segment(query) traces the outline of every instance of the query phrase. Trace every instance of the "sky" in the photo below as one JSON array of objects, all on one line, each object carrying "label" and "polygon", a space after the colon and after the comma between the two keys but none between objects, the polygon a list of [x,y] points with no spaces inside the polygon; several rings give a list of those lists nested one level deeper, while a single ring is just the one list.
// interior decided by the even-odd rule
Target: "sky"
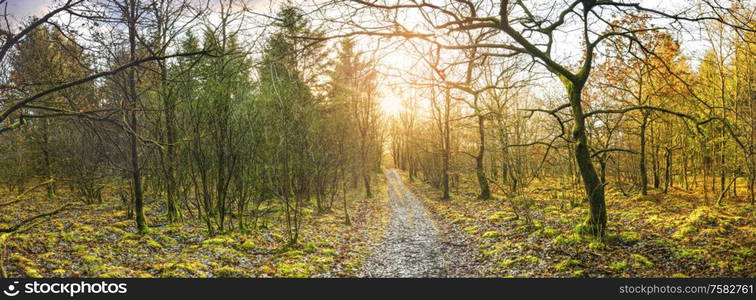
[{"label": "sky", "polygon": [[[7,5],[8,13],[12,15],[11,22],[19,22],[32,15],[41,15],[49,11],[49,7],[55,7],[57,3],[66,0],[7,0]],[[571,58],[578,59],[582,56],[581,51],[580,38],[570,38],[568,35],[563,37],[557,37],[558,42],[555,45],[555,53],[556,57],[560,57],[567,58],[568,62]],[[683,51],[686,56],[689,57],[689,61],[694,68],[698,63],[698,58],[702,57],[704,52],[710,45],[706,42],[691,36],[679,36],[678,39],[682,40]],[[691,0],[670,0],[666,1],[656,0],[640,0],[641,5],[645,7],[659,9],[665,11],[678,12],[680,8],[689,4]],[[411,69],[417,58],[395,51],[384,58],[384,63],[402,69]],[[272,14],[274,9],[270,7],[283,0],[246,0],[248,4],[254,7],[256,11],[266,14]],[[536,3],[553,3],[553,1],[565,1],[563,0],[530,0]],[[320,0],[301,0],[307,3],[317,2]],[[749,2],[752,0],[745,0]]]},{"label": "sky", "polygon": [[[13,16],[11,22],[18,22],[29,16],[35,15],[39,16],[47,12],[52,5],[63,0],[7,0],[7,5],[8,13]],[[668,1],[650,0],[640,0],[641,5],[651,8],[655,8],[674,11],[689,1],[686,0],[672,0]],[[258,7],[262,11],[267,12],[267,4],[280,0],[251,0],[249,2]],[[694,41],[685,41],[693,43],[683,43],[685,48],[689,50],[690,54],[694,54],[701,47]],[[568,42],[563,44],[565,50],[578,47],[571,47]]]},{"label": "sky", "polygon": [[49,5],[54,0],[7,0],[8,7],[8,13],[17,16],[21,16],[38,15],[46,12]]}]

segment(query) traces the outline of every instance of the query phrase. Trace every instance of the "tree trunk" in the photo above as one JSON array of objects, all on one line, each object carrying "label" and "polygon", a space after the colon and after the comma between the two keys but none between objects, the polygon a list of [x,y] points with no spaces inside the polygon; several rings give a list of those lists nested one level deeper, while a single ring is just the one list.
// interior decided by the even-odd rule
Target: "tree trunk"
[{"label": "tree trunk", "polygon": [[584,189],[587,198],[590,205],[590,213],[586,222],[590,231],[594,236],[603,237],[605,231],[607,220],[604,193],[604,185],[600,180],[591,159],[587,140],[584,115],[581,100],[581,94],[584,83],[576,84],[572,82],[564,80],[567,90],[574,119],[572,131],[572,137],[575,144],[574,148],[576,161],[583,181]]},{"label": "tree trunk", "polygon": [[[491,195],[489,187],[484,168],[485,140],[485,124],[483,114],[482,116],[478,110],[478,122],[479,144],[478,154],[475,158],[476,164],[476,173],[480,189],[479,199],[489,199]],[[476,98],[476,106],[477,104],[477,96]]]},{"label": "tree trunk", "polygon": [[665,177],[664,193],[667,193],[669,188],[671,184],[671,180],[672,154],[672,150],[670,149],[665,149],[665,168],[664,179]]},{"label": "tree trunk", "polygon": [[[136,111],[138,107],[138,94],[136,88],[135,68],[129,68],[127,72],[129,106],[129,121],[130,153],[132,180],[132,183],[137,230],[141,233],[147,232],[147,226],[144,213],[143,202],[143,189],[141,179],[141,172],[139,164],[138,143],[137,137],[138,127],[138,121]],[[129,44],[129,51],[130,61],[134,61],[137,59],[136,54],[136,29],[138,10],[135,1],[129,0],[126,9],[128,26]]]},{"label": "tree trunk", "polygon": [[370,182],[370,176],[368,172],[366,170],[364,174],[363,173],[363,178],[364,184],[366,191],[366,197],[368,198],[372,198],[372,194]]},{"label": "tree trunk", "polygon": [[647,195],[648,176],[647,172],[646,161],[646,138],[647,120],[647,116],[644,111],[642,122],[640,126],[640,143],[639,166],[640,183],[641,191],[641,195]]},{"label": "tree trunk", "polygon": [[[653,151],[652,156],[653,178],[653,187],[657,190],[660,186],[661,179],[660,172],[660,166],[659,151],[659,147],[655,142],[652,147]],[[653,137],[653,132],[652,135]]]},{"label": "tree trunk", "polygon": [[754,200],[756,200],[756,191],[754,191],[756,180],[752,171],[750,175],[749,176],[749,180],[748,184],[749,188],[750,202],[752,206],[754,204]]},{"label": "tree trunk", "polygon": [[683,160],[683,169],[682,174],[684,182],[684,185],[686,190],[690,190],[689,182],[688,177],[688,161],[687,156],[683,151],[683,156],[682,154]]},{"label": "tree trunk", "polygon": [[442,199],[446,200],[450,199],[449,173],[450,147],[451,138],[450,137],[450,127],[451,99],[450,90],[445,88],[444,105],[444,115],[442,116],[443,120],[443,133],[442,140],[443,138],[442,149],[443,170],[442,179],[442,191],[443,189]]},{"label": "tree trunk", "polygon": [[[52,162],[51,157],[50,151],[49,130],[49,119],[44,119],[42,125],[43,123],[43,148],[42,150],[47,180],[53,180]],[[47,185],[47,198],[50,199],[55,196],[55,187],[54,183],[50,183],[52,184]]]}]

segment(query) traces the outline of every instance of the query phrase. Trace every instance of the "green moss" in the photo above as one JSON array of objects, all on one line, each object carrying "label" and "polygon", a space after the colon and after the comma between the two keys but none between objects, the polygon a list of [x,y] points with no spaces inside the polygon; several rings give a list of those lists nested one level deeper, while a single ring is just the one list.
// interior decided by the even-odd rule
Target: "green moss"
[{"label": "green moss", "polygon": [[620,272],[626,270],[628,267],[628,263],[624,261],[620,261],[618,262],[613,263],[609,265],[608,264],[608,268],[617,272]]},{"label": "green moss", "polygon": [[247,251],[255,249],[258,246],[252,240],[248,239],[241,244],[239,246],[240,249],[243,250]]},{"label": "green moss", "polygon": [[226,264],[230,264],[231,265],[239,263],[240,259],[246,256],[237,250],[230,248],[220,246],[216,246],[211,249],[212,251],[220,261]]},{"label": "green moss", "polygon": [[305,252],[298,250],[291,250],[284,253],[282,255],[290,258],[299,258],[305,256]]},{"label": "green moss", "polygon": [[591,241],[588,246],[591,251],[602,251],[606,249],[607,247],[605,243],[601,241]]},{"label": "green moss", "polygon": [[494,222],[498,222],[502,220],[506,217],[510,215],[511,213],[504,211],[498,211],[487,217],[486,218],[487,221]]},{"label": "green moss", "polygon": [[163,248],[163,245],[151,238],[147,238],[146,241],[146,245],[151,248],[155,249],[159,249]]},{"label": "green moss", "polygon": [[337,251],[333,249],[329,248],[323,248],[322,250],[321,248],[321,253],[325,255],[331,256],[335,256],[337,253]]},{"label": "green moss", "polygon": [[691,236],[697,232],[697,228],[692,225],[689,224],[685,224],[680,227],[673,233],[672,237],[676,239],[682,239],[688,236]]},{"label": "green moss", "polygon": [[217,268],[216,267],[213,271],[213,275],[217,277],[224,278],[235,278],[244,277],[244,271],[240,269],[228,266],[222,266]]},{"label": "green moss", "polygon": [[315,256],[313,260],[321,264],[331,264],[335,262],[334,258],[331,256]]},{"label": "green moss", "polygon": [[676,273],[671,276],[673,278],[688,278],[690,277],[686,275],[681,273]]},{"label": "green moss", "polygon": [[724,235],[732,229],[733,223],[741,219],[741,217],[731,216],[707,206],[701,206],[692,211],[672,236],[677,239],[689,238],[699,234],[703,236],[713,236]]},{"label": "green moss", "polygon": [[741,248],[734,250],[732,250],[733,253],[740,256],[745,257],[749,257],[754,255],[754,249],[745,247],[741,247]]},{"label": "green moss", "polygon": [[26,277],[35,278],[41,278],[43,277],[39,272],[38,270],[32,267],[28,266],[27,266],[23,268],[23,271]]},{"label": "green moss", "polygon": [[538,257],[528,255],[528,256],[525,257],[525,261],[526,260],[532,264],[538,263],[539,259]]},{"label": "green moss", "polygon": [[697,208],[690,213],[687,218],[686,223],[697,226],[701,227],[702,226],[715,225],[718,223],[717,216],[716,212],[710,208],[705,206],[702,206]]},{"label": "green moss", "polygon": [[218,246],[231,245],[234,243],[234,239],[232,237],[226,236],[219,236],[204,240],[202,243],[203,246]]},{"label": "green moss", "polygon": [[277,240],[284,240],[285,238],[284,236],[278,233],[274,232],[268,234],[274,239]]},{"label": "green moss", "polygon": [[498,247],[494,247],[493,249],[487,250],[482,251],[482,255],[484,259],[489,259],[494,257],[499,253],[501,249]]},{"label": "green moss", "polygon": [[697,249],[681,248],[683,249],[678,249],[675,253],[675,257],[679,259],[686,259],[703,260],[707,257],[707,253],[706,250],[702,249]]},{"label": "green moss", "polygon": [[653,243],[659,246],[664,247],[674,247],[675,244],[668,240],[662,239],[655,239],[657,240],[653,240]]},{"label": "green moss", "polygon": [[83,263],[87,264],[91,264],[96,263],[101,261],[101,258],[98,257],[93,255],[86,255],[81,258]]},{"label": "green moss", "polygon": [[106,231],[120,236],[128,234],[127,232],[120,228],[113,226],[107,226],[103,228],[106,230]]},{"label": "green moss", "polygon": [[87,272],[90,277],[107,278],[117,278],[128,277],[131,270],[125,267],[120,266],[116,266],[104,264],[99,264],[91,266],[87,270]]},{"label": "green moss", "polygon": [[113,224],[113,226],[124,229],[129,228],[132,226],[133,226],[133,221],[129,220],[122,220],[124,221],[117,222]]},{"label": "green moss", "polygon": [[86,232],[93,232],[94,230],[95,229],[91,226],[87,225],[82,225],[77,228],[80,230]]},{"label": "green moss", "polygon": [[641,240],[640,236],[637,232],[631,231],[626,231],[621,233],[620,233],[619,237],[623,242],[630,243],[636,243],[640,241]]},{"label": "green moss", "polygon": [[85,253],[87,252],[89,248],[87,246],[83,245],[74,245],[76,246],[72,247],[72,250],[79,253]]},{"label": "green moss", "polygon": [[633,267],[638,268],[643,267],[641,266],[649,267],[649,268],[654,266],[654,263],[652,262],[646,257],[642,255],[638,254],[632,254],[631,257],[633,261]]},{"label": "green moss", "polygon": [[508,259],[503,261],[502,261],[498,263],[500,267],[504,268],[508,268],[511,265],[519,261],[519,259]]},{"label": "green moss", "polygon": [[474,221],[473,220],[473,219],[465,217],[460,217],[455,219],[451,222],[454,224],[460,224],[470,222]]},{"label": "green moss", "polygon": [[585,222],[580,222],[582,223],[578,223],[573,229],[573,233],[577,234],[586,235],[590,234],[591,232],[591,230],[590,225],[589,225]]},{"label": "green moss", "polygon": [[81,239],[80,238],[79,235],[75,232],[71,231],[72,232],[65,232],[61,234],[61,239],[67,242],[72,242],[70,243],[77,242]]},{"label": "green moss", "polygon": [[555,270],[561,272],[566,271],[571,268],[580,264],[580,261],[573,259],[565,259],[555,265]]},{"label": "green moss", "polygon": [[582,270],[576,270],[571,273],[571,277],[580,278],[586,277],[586,271],[581,269]]},{"label": "green moss", "polygon": [[142,237],[142,235],[138,233],[127,233],[122,236],[122,239],[129,240],[140,240]]},{"label": "green moss", "polygon": [[555,229],[548,227],[544,227],[541,232],[543,236],[549,237],[552,236],[556,235],[556,231]]},{"label": "green moss", "polygon": [[464,228],[464,231],[471,235],[474,235],[478,233],[478,228],[480,228],[476,225],[472,225],[474,226],[469,226]]},{"label": "green moss", "polygon": [[157,240],[159,242],[164,246],[173,245],[177,244],[177,242],[175,239],[164,234],[155,233],[154,236]]},{"label": "green moss", "polygon": [[314,243],[310,242],[309,242],[304,246],[303,251],[306,253],[314,253],[317,251],[317,247]]},{"label": "green moss", "polygon": [[60,269],[56,269],[52,270],[52,272],[55,276],[62,277],[66,274],[66,270],[62,269],[58,268]]},{"label": "green moss", "polygon": [[553,243],[558,246],[574,246],[579,244],[582,240],[581,236],[577,234],[570,234],[568,235],[560,235],[556,237],[553,239]]},{"label": "green moss", "polygon": [[204,277],[200,270],[205,266],[200,262],[183,262],[179,263],[167,263],[159,264],[152,266],[152,269],[156,271],[160,274],[160,277]]},{"label": "green moss", "polygon": [[484,238],[493,239],[497,238],[501,236],[501,233],[497,231],[488,231],[484,233],[483,233],[482,237]]},{"label": "green moss", "polygon": [[296,263],[290,264],[286,263],[278,264],[278,273],[275,275],[290,278],[300,278],[309,277],[311,272],[309,266],[304,263]]}]

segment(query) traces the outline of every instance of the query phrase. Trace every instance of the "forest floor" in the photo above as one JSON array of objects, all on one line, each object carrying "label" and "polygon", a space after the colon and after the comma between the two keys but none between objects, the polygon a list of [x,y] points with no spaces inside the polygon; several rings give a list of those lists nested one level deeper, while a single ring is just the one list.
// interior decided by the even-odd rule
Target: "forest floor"
[{"label": "forest floor", "polygon": [[[136,235],[134,221],[127,218],[123,207],[114,200],[94,205],[77,205],[77,209],[67,210],[25,232],[0,238],[0,242],[6,238],[0,259],[9,277],[358,277],[371,248],[381,237],[387,221],[387,203],[385,178],[377,175],[373,184],[376,191],[374,198],[366,199],[363,192],[353,192],[350,208],[351,226],[346,226],[342,205],[336,205],[327,213],[315,213],[313,204],[306,206],[298,246],[285,248],[287,243],[282,213],[276,206],[260,208],[270,212],[259,220],[257,229],[248,231],[209,236],[203,224],[195,218],[176,224],[152,227],[149,234]],[[25,218],[75,200],[63,196],[47,200],[42,192],[28,194],[29,199],[0,209],[0,228],[7,227]],[[148,200],[146,212],[151,224],[160,224],[165,214],[159,201]]]},{"label": "forest floor", "polygon": [[379,243],[373,247],[370,257],[363,269],[363,276],[368,277],[476,277],[478,269],[473,251],[469,251],[466,244],[457,242],[455,236],[440,231],[426,210],[422,201],[405,186],[400,175],[394,170],[386,170],[385,175],[387,179],[390,213],[388,225],[385,235]]},{"label": "forest floor", "polygon": [[[523,192],[530,201],[515,214],[511,202],[498,193],[490,200],[477,200],[477,182],[471,178],[461,178],[453,190],[452,200],[440,200],[440,191],[421,182],[403,181],[403,171],[387,170],[384,176],[375,176],[374,197],[368,199],[359,191],[352,192],[349,212],[352,224],[345,226],[343,208],[337,205],[330,212],[316,213],[313,204],[306,205],[298,246],[286,247],[283,213],[274,205],[260,208],[270,213],[261,217],[255,230],[210,236],[202,223],[194,217],[173,225],[157,225],[144,235],[135,234],[134,221],[128,218],[122,205],[115,200],[93,205],[77,205],[24,232],[12,235],[0,234],[0,261],[8,276],[15,277],[752,277],[756,276],[756,231],[753,206],[745,200],[728,200],[721,206],[699,199],[701,194],[673,188],[666,194],[654,189],[648,197],[626,196],[610,188],[607,192],[608,225],[606,238],[600,240],[580,234],[579,225],[586,215],[587,205],[568,196],[575,188],[555,182],[534,182]],[[6,228],[30,216],[76,201],[64,194],[48,200],[42,191],[26,194],[27,200],[0,208],[0,228]],[[152,224],[163,224],[165,213],[157,197],[147,197],[147,215]]]},{"label": "forest floor", "polygon": [[535,183],[525,191],[526,198],[532,199],[532,206],[526,209],[520,208],[520,217],[515,214],[511,204],[500,194],[489,200],[477,200],[477,180],[462,177],[450,200],[441,200],[439,190],[418,181],[410,184],[412,190],[421,197],[431,213],[437,217],[440,224],[450,224],[452,230],[465,233],[458,243],[468,243],[474,248],[481,276],[492,277],[756,277],[756,225],[754,221],[754,206],[745,200],[728,201],[722,206],[700,200],[698,194],[674,188],[667,194],[654,190],[646,197],[629,197],[611,189],[607,190],[608,233],[606,238],[601,240],[580,234],[579,225],[586,217],[587,204],[567,199],[571,189],[554,182]]}]

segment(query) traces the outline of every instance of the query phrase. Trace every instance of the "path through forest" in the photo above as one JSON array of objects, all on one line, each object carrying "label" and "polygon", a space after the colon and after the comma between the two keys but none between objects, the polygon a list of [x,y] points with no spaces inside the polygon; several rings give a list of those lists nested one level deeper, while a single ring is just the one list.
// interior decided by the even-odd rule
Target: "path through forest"
[{"label": "path through forest", "polygon": [[[429,213],[423,205],[422,201],[405,186],[400,175],[394,169],[384,171],[387,179],[390,213],[388,224],[383,238],[373,249],[363,269],[363,276],[370,277],[458,277],[475,276],[467,272],[474,264],[468,250],[457,243],[450,242],[447,237],[439,231]],[[467,251],[468,255],[460,254]]]}]

